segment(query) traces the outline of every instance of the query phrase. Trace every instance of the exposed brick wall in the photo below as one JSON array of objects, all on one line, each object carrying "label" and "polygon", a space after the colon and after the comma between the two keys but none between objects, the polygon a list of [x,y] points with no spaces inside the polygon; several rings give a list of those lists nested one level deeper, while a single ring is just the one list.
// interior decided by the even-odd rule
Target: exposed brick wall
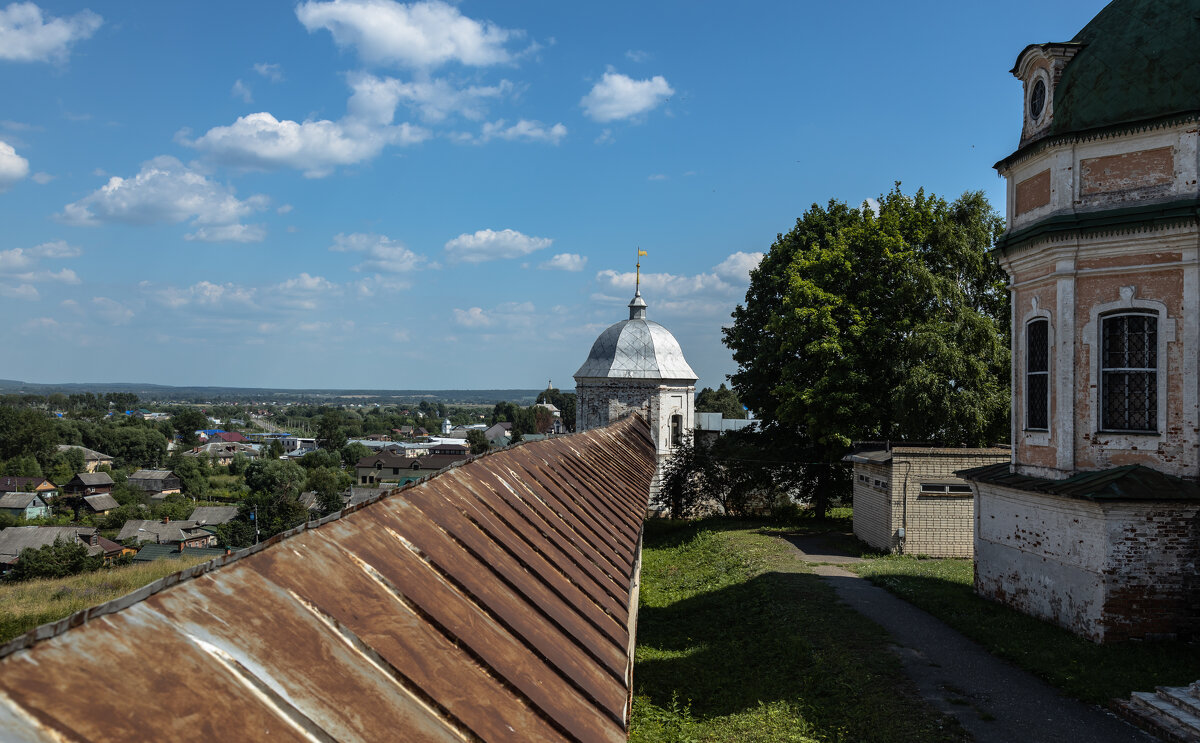
[{"label": "exposed brick wall", "polygon": [[1161,501],[1102,503],[1020,491],[979,484],[975,585],[976,593],[1056,623],[1096,642],[1120,641],[1133,638],[1194,635],[1198,628],[1196,567],[1200,562],[1196,539],[1198,504]]}]

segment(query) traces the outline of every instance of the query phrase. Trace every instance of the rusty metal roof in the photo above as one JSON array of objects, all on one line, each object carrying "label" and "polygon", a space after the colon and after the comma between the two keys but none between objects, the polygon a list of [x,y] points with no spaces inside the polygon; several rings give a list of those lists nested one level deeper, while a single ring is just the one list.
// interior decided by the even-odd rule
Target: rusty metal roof
[{"label": "rusty metal roof", "polygon": [[242,740],[368,741],[624,741],[626,737],[642,520],[655,467],[655,449],[644,420],[631,416],[603,429],[521,445],[472,460],[311,526],[301,527],[250,550],[194,567],[125,597],[36,630],[0,650],[0,738],[19,741]]},{"label": "rusty metal roof", "polygon": [[1128,465],[1097,471],[1080,472],[1066,479],[1054,480],[1014,473],[1006,462],[959,471],[955,473],[968,480],[999,485],[1016,489],[1095,501],[1140,500],[1200,500],[1200,484],[1169,475],[1141,465]]}]

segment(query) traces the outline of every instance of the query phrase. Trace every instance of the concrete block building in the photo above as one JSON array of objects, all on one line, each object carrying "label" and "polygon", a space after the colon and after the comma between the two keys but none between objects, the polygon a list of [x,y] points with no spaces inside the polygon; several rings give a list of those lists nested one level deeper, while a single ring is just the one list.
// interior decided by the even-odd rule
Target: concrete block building
[{"label": "concrete block building", "polygon": [[861,447],[843,460],[853,464],[853,529],[856,536],[872,547],[881,551],[937,557],[971,557],[973,553],[973,492],[971,486],[955,473],[960,470],[1009,461],[1010,453],[1007,448],[939,448],[885,445]]},{"label": "concrete block building", "polygon": [[976,486],[976,591],[1098,641],[1195,633],[1200,626],[1196,516],[1200,502],[1200,210],[1200,51],[1195,39],[1197,0],[1115,0],[1070,41],[1029,45],[1021,52],[1012,71],[1025,88],[1019,147],[995,166],[1007,182],[1007,230],[996,249],[1010,278],[1012,309],[1012,461],[963,473]]}]

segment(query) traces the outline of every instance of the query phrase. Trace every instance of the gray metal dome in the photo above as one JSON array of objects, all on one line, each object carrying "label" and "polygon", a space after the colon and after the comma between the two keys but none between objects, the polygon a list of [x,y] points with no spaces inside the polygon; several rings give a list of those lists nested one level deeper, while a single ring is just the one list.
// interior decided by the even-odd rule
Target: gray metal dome
[{"label": "gray metal dome", "polygon": [[688,364],[678,343],[670,331],[660,324],[646,319],[646,304],[639,291],[630,303],[630,319],[615,324],[606,329],[595,341],[587,359],[574,376],[577,381],[586,378],[641,379],[697,380],[697,376]]}]

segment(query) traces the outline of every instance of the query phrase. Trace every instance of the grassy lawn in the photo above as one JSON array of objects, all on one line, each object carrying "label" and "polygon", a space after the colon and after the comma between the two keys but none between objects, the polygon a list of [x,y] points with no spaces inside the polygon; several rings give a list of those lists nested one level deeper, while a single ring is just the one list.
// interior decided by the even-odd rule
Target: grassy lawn
[{"label": "grassy lawn", "polygon": [[880,628],[838,602],[832,590],[791,555],[789,547],[756,524],[717,520],[685,524],[654,520],[646,524],[630,741],[855,741],[888,743],[958,741],[964,736],[954,722],[935,713],[914,695]]},{"label": "grassy lawn", "polygon": [[203,560],[199,558],[176,560],[164,560],[109,569],[62,579],[28,581],[17,583],[0,583],[0,643],[7,642],[41,624],[64,618],[77,611],[106,602]]},{"label": "grassy lawn", "polygon": [[914,557],[888,556],[851,567],[861,575],[937,617],[997,655],[1037,675],[1072,696],[1101,705],[1114,698],[1127,698],[1131,691],[1152,691],[1156,685],[1185,685],[1200,678],[1200,644],[1184,642],[1129,642],[1101,647],[1058,627],[974,595],[972,561],[963,559],[919,559]]}]

